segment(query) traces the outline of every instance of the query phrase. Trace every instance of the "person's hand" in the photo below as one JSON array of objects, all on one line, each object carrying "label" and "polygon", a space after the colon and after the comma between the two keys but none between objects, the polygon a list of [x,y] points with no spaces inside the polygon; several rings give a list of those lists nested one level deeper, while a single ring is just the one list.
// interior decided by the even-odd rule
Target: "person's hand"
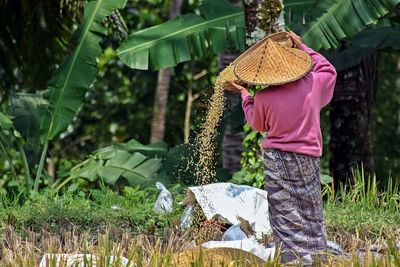
[{"label": "person's hand", "polygon": [[292,31],[291,31],[287,33],[287,36],[292,39],[293,42],[296,47],[301,47],[299,46],[303,44],[303,43],[300,36],[299,36]]},{"label": "person's hand", "polygon": [[232,81],[227,83],[225,89],[226,87],[226,90],[234,92],[242,93],[244,92],[248,92],[246,88]]}]

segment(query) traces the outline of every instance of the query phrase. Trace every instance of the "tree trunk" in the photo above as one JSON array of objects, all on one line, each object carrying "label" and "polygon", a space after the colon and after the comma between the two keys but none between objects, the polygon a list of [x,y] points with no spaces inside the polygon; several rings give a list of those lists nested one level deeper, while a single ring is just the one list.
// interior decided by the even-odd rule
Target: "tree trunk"
[{"label": "tree trunk", "polygon": [[[168,101],[168,95],[170,83],[170,79],[172,70],[171,68],[166,68],[168,69],[163,69],[158,72],[157,86],[156,90],[153,110],[153,114],[151,130],[151,134],[150,143],[155,143],[163,140],[165,135],[166,113],[166,109]],[[183,0],[171,0],[170,5],[169,14],[169,18],[172,19],[179,15]]]},{"label": "tree trunk", "polygon": [[259,41],[269,34],[285,30],[284,29],[284,23],[283,0],[245,0],[244,3],[245,14],[246,30],[246,43],[247,47],[251,46]]},{"label": "tree trunk", "polygon": [[373,159],[371,149],[371,134],[370,130],[371,108],[372,101],[377,88],[377,55],[373,54],[370,58],[366,59],[358,66],[339,72],[333,98],[330,107],[331,134],[330,147],[331,154],[330,167],[334,180],[335,188],[339,188],[341,183],[353,182],[352,172],[352,168],[363,165],[366,175],[372,174],[373,168]]},{"label": "tree trunk", "polygon": [[189,143],[190,131],[190,121],[192,109],[193,102],[199,97],[199,94],[193,94],[192,88],[189,88],[188,91],[186,107],[185,115],[184,128],[184,143],[187,144]]},{"label": "tree trunk", "polygon": [[170,84],[171,68],[166,68],[168,69],[163,69],[158,72],[157,84],[154,103],[153,112],[150,143],[156,143],[163,140],[165,132],[166,112],[166,108],[168,100],[169,84]]}]

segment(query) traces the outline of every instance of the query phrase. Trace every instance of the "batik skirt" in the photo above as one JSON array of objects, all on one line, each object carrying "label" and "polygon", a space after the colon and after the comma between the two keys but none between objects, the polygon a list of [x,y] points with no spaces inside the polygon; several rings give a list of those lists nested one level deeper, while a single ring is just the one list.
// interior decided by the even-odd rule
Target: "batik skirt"
[{"label": "batik skirt", "polygon": [[320,175],[320,163],[319,158],[306,155],[272,149],[267,149],[264,153],[264,160],[269,206],[269,218],[271,227],[275,238],[276,246],[281,249],[281,263],[299,263],[303,265],[310,265],[319,261],[326,259],[327,240],[324,227]]}]

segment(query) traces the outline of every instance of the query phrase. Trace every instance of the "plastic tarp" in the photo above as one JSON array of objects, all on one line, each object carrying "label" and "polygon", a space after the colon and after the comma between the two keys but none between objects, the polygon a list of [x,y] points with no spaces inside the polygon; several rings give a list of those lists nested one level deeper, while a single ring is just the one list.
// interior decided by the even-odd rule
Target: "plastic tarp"
[{"label": "plastic tarp", "polygon": [[[91,254],[55,254],[45,253],[40,263],[39,267],[56,266],[67,266],[67,267],[71,266],[78,267],[89,266],[96,267],[97,257]],[[119,266],[129,267],[133,267],[135,265],[126,258],[122,256],[122,257],[109,256],[102,260],[107,262],[111,265],[116,264]]]},{"label": "plastic tarp", "polygon": [[216,183],[202,186],[189,187],[189,191],[184,202],[186,205],[194,201],[199,204],[204,214],[208,220],[215,219],[223,220],[223,222],[233,224],[231,225],[243,224],[243,220],[248,222],[257,238],[261,238],[263,234],[269,233],[271,229],[268,216],[268,211],[267,192],[258,188],[242,185],[237,185],[230,183]]}]

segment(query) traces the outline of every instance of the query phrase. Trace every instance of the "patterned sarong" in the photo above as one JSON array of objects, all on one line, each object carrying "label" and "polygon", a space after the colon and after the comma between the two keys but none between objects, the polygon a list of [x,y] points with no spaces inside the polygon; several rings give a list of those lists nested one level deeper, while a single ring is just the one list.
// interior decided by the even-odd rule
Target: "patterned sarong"
[{"label": "patterned sarong", "polygon": [[320,163],[319,158],[300,154],[272,149],[267,149],[264,153],[264,160],[266,179],[266,186],[268,194],[270,223],[274,234],[276,245],[281,248],[281,263],[301,263],[303,266],[312,264],[325,259],[326,247],[327,247],[326,234],[323,223],[323,212],[321,192],[320,173]]}]

